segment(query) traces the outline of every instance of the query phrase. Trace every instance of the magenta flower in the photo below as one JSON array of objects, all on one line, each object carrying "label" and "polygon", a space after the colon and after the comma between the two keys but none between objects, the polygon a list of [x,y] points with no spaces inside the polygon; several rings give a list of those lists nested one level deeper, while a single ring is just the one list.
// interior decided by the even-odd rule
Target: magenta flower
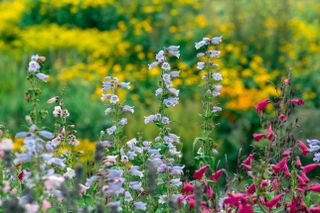
[{"label": "magenta flower", "polygon": [[282,122],[286,121],[286,116],[284,114],[280,114],[279,116],[279,120]]},{"label": "magenta flower", "polygon": [[239,206],[239,202],[243,200],[246,200],[246,198],[245,194],[241,193],[237,193],[235,194],[228,193],[228,198],[226,198],[223,202],[223,203],[228,205],[237,206],[237,207]]},{"label": "magenta flower", "polygon": [[310,186],[308,189],[308,191],[311,191],[320,193],[320,184],[315,184],[317,185]]},{"label": "magenta flower", "polygon": [[261,134],[255,133],[254,132],[253,137],[256,142],[258,142],[263,139],[267,137],[266,136],[265,134]]},{"label": "magenta flower", "polygon": [[248,195],[252,195],[256,190],[256,188],[254,184],[253,183],[248,187],[247,192]]},{"label": "magenta flower", "polygon": [[304,143],[304,142],[299,140],[298,142],[301,150],[302,151],[302,155],[305,156],[309,153],[309,149],[308,148]]},{"label": "magenta flower", "polygon": [[310,164],[302,167],[304,173],[307,173],[311,171],[317,167],[320,166],[320,163],[312,163],[314,164]]},{"label": "magenta flower", "polygon": [[254,154],[255,153],[251,154],[243,161],[243,164],[248,165],[250,165],[253,159],[254,155]]},{"label": "magenta flower", "polygon": [[218,170],[210,176],[210,180],[215,181],[216,182],[220,180],[222,173],[223,175],[224,169],[219,169],[221,170]]},{"label": "magenta flower", "polygon": [[285,193],[282,193],[278,195],[273,198],[265,203],[265,207],[266,205],[269,209],[270,211],[274,205],[275,206],[279,201],[280,201],[284,194]]},{"label": "magenta flower", "polygon": [[259,114],[261,115],[263,110],[264,110],[268,103],[269,104],[270,103],[270,99],[267,99],[263,100],[255,106],[256,109]]},{"label": "magenta flower", "polygon": [[288,159],[288,157],[283,158],[278,164],[277,164],[273,166],[272,167],[272,168],[275,173],[279,173],[280,170],[284,168]]},{"label": "magenta flower", "polygon": [[293,105],[304,105],[304,101],[301,99],[292,99],[291,102]]},{"label": "magenta flower", "polygon": [[209,166],[207,165],[204,166],[200,168],[201,169],[196,170],[193,176],[194,180],[195,179],[201,180],[202,178]]},{"label": "magenta flower", "polygon": [[240,203],[239,208],[239,209],[238,213],[254,213],[254,212],[251,205],[247,203]]},{"label": "magenta flower", "polygon": [[272,127],[272,126],[270,123],[268,130],[268,140],[272,141],[276,136],[273,132]]}]

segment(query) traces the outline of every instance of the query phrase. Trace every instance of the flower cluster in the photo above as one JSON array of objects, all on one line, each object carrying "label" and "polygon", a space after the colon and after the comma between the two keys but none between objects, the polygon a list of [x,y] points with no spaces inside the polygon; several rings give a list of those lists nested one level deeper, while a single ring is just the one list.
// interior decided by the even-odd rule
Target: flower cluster
[{"label": "flower cluster", "polygon": [[155,56],[156,60],[148,66],[150,70],[158,65],[161,69],[161,74],[159,82],[159,88],[156,89],[155,96],[160,97],[160,106],[157,114],[146,116],[144,122],[147,124],[153,122],[159,127],[159,134],[155,139],[150,151],[148,160],[153,166],[157,168],[158,177],[158,181],[164,184],[166,193],[158,195],[158,202],[160,205],[167,204],[165,208],[169,209],[168,203],[173,200],[175,202],[178,195],[179,188],[182,184],[180,177],[183,173],[184,166],[177,165],[182,157],[181,151],[177,148],[180,146],[180,137],[171,132],[169,125],[170,121],[165,109],[174,106],[179,103],[179,90],[173,87],[172,79],[179,77],[181,71],[172,70],[172,66],[168,62],[170,55],[179,59],[180,53],[179,46],[169,46],[169,47],[159,51]]},{"label": "flower cluster", "polygon": [[205,37],[200,41],[195,43],[195,48],[202,51],[197,54],[197,57],[200,60],[197,64],[197,68],[203,75],[202,77],[204,81],[203,90],[202,106],[203,110],[201,117],[203,121],[202,126],[203,132],[203,136],[195,138],[194,146],[201,142],[197,152],[199,155],[198,159],[202,161],[209,156],[216,153],[215,145],[217,145],[213,143],[213,132],[215,125],[214,118],[216,113],[222,111],[222,108],[218,106],[215,97],[219,96],[222,88],[222,86],[220,83],[223,79],[222,75],[219,71],[215,71],[218,66],[215,61],[220,55],[220,51],[216,50],[218,46],[222,41],[222,36],[218,37],[209,38]]},{"label": "flower cluster", "polygon": [[34,75],[40,80],[46,82],[49,76],[39,71],[41,67],[40,64],[40,63],[45,61],[45,57],[37,55],[32,55],[29,63],[28,68],[29,73]]}]

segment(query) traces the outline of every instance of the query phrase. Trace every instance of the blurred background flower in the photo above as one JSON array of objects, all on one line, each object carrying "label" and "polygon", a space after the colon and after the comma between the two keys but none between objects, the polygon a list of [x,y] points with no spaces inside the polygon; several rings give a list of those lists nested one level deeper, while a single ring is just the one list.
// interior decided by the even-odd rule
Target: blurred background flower
[{"label": "blurred background flower", "polygon": [[[111,123],[103,116],[104,106],[99,101],[102,78],[108,74],[119,77],[120,81],[124,80],[133,82],[131,91],[119,95],[127,98],[130,104],[136,105],[136,113],[131,118],[127,128],[128,138],[134,137],[136,132],[143,132],[143,116],[153,111],[156,106],[152,92],[157,80],[159,69],[147,70],[156,52],[165,46],[172,44],[180,45],[183,61],[178,64],[182,78],[172,82],[181,90],[181,104],[174,109],[176,117],[173,126],[184,142],[185,163],[192,166],[192,141],[200,133],[200,124],[198,114],[200,107],[200,73],[195,68],[196,61],[194,43],[204,37],[222,35],[224,41],[221,47],[221,72],[224,77],[221,104],[225,109],[219,120],[216,136],[221,145],[220,149],[228,151],[230,160],[234,161],[240,146],[246,151],[252,141],[251,136],[260,122],[253,108],[260,101],[276,93],[272,82],[279,82],[289,68],[294,73],[297,93],[306,100],[305,110],[301,112],[306,119],[302,121],[305,127],[304,136],[319,138],[320,132],[308,127],[319,126],[319,109],[320,57],[320,2],[316,0],[301,1],[297,0],[227,0],[223,1],[205,0],[139,0],[135,1],[117,0],[14,0],[0,2],[0,120],[13,133],[24,127],[24,116],[28,109],[24,100],[25,76],[29,54],[37,53],[47,56],[50,74],[49,85],[45,90],[43,100],[47,99],[63,90],[66,106],[70,109],[72,122],[77,123],[78,137],[86,138],[85,143],[98,140],[99,130],[108,127]],[[143,135],[148,139],[154,138],[156,131],[152,128]],[[47,125],[52,127],[52,119],[48,116]],[[43,107],[50,107],[43,101]]]}]

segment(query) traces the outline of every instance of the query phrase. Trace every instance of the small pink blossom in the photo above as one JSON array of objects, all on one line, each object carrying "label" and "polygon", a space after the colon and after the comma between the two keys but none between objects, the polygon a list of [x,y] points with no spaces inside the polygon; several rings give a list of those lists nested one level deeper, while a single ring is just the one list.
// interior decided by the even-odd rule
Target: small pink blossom
[{"label": "small pink blossom", "polygon": [[279,173],[281,169],[283,169],[286,164],[286,163],[288,159],[286,156],[285,158],[284,158],[277,164],[273,166],[272,167],[272,168],[275,173]]},{"label": "small pink blossom", "polygon": [[293,105],[304,105],[304,101],[300,99],[292,99],[291,102]]},{"label": "small pink blossom", "polygon": [[302,155],[305,156],[308,154],[309,154],[309,149],[308,148],[304,143],[304,142],[299,140],[298,142],[301,150],[302,151]]},{"label": "small pink blossom", "polygon": [[282,193],[278,195],[273,198],[265,203],[265,204],[269,209],[270,211],[274,205],[275,206],[279,201],[280,201],[284,194],[285,193]]},{"label": "small pink blossom", "polygon": [[204,166],[200,168],[201,169],[196,170],[193,176],[194,180],[195,179],[201,180],[203,176],[207,170],[209,166],[207,165]]},{"label": "small pink blossom", "polygon": [[279,116],[279,120],[282,122],[286,121],[286,116],[284,114],[280,114]]},{"label": "small pink blossom", "polygon": [[259,134],[255,133],[254,135],[253,133],[253,137],[256,142],[258,142],[263,139],[267,137],[266,136],[265,134]]},{"label": "small pink blossom", "polygon": [[312,163],[314,164],[310,164],[302,167],[303,171],[306,173],[310,172],[311,171],[317,167],[320,166],[320,163]]},{"label": "small pink blossom", "polygon": [[222,173],[223,175],[224,169],[220,169],[218,170],[210,176],[210,180],[211,180],[216,182],[220,180]]},{"label": "small pink blossom", "polygon": [[254,107],[256,108],[258,113],[261,115],[263,110],[264,110],[268,103],[269,104],[270,103],[270,99],[267,99],[263,100]]},{"label": "small pink blossom", "polygon": [[310,186],[308,189],[308,191],[311,191],[320,193],[320,184],[315,184],[317,185]]},{"label": "small pink blossom", "polygon": [[48,209],[52,207],[51,201],[50,203],[48,200],[43,200],[42,205],[43,210],[47,211]]}]

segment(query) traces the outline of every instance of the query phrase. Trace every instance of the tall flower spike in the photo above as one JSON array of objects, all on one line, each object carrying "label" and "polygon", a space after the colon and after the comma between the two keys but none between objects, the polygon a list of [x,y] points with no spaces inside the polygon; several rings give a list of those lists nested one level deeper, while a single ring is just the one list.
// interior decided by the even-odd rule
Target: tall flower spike
[{"label": "tall flower spike", "polygon": [[[86,187],[90,187],[95,183],[99,184],[100,195],[97,204],[101,205],[105,203],[108,205],[109,211],[113,210],[117,212],[121,209],[123,203],[119,201],[119,195],[128,198],[130,194],[124,189],[125,175],[125,169],[119,165],[124,162],[122,158],[122,148],[125,144],[123,140],[124,138],[123,131],[124,133],[124,128],[127,124],[127,118],[122,116],[127,112],[134,113],[134,107],[132,106],[122,104],[118,94],[118,89],[130,89],[130,82],[119,82],[117,77],[106,76],[102,84],[102,93],[101,100],[106,103],[107,107],[105,111],[112,119],[110,127],[101,132],[100,138],[100,142],[97,146],[96,156],[99,160],[100,166],[97,175],[87,179]],[[140,175],[138,168],[133,167],[132,172],[135,175]],[[102,153],[106,151],[105,155]],[[126,162],[128,161],[128,156]]]},{"label": "tall flower spike", "polygon": [[[161,199],[158,200],[159,204],[167,203],[169,207],[170,200],[178,196],[175,194],[180,191],[179,189],[182,184],[180,180],[180,175],[183,174],[183,166],[177,166],[182,156],[180,149],[176,146],[180,144],[180,137],[172,133],[169,126],[171,122],[166,112],[167,108],[175,106],[179,103],[179,90],[173,87],[172,79],[179,77],[180,71],[172,70],[172,66],[168,62],[169,57],[171,56],[179,58],[180,54],[179,46],[170,46],[159,51],[155,56],[156,60],[149,65],[149,70],[158,65],[161,69],[161,74],[159,82],[159,87],[155,91],[155,96],[159,97],[160,103],[158,113],[151,115],[145,117],[145,124],[154,123],[159,127],[159,135],[155,138],[155,142],[152,147],[153,153],[149,152],[149,162],[153,162],[154,165],[157,165],[157,172],[159,173],[159,177],[165,184],[166,195],[161,195]],[[165,148],[157,151],[154,148],[162,147],[165,146]]]},{"label": "tall flower spike", "polygon": [[220,51],[216,50],[218,46],[222,41],[222,36],[218,37],[209,38],[205,37],[200,41],[195,43],[195,48],[202,51],[197,54],[197,57],[201,60],[197,62],[197,68],[203,75],[203,79],[204,81],[202,102],[203,112],[201,115],[203,121],[202,126],[203,131],[202,136],[195,139],[194,144],[194,148],[198,142],[202,142],[199,147],[198,154],[208,156],[212,156],[212,154],[217,153],[213,141],[213,132],[215,125],[214,118],[217,112],[221,112],[222,108],[218,106],[215,97],[219,96],[221,92],[222,86],[220,83],[223,79],[222,74],[215,69],[219,66],[214,62],[220,55]]}]

